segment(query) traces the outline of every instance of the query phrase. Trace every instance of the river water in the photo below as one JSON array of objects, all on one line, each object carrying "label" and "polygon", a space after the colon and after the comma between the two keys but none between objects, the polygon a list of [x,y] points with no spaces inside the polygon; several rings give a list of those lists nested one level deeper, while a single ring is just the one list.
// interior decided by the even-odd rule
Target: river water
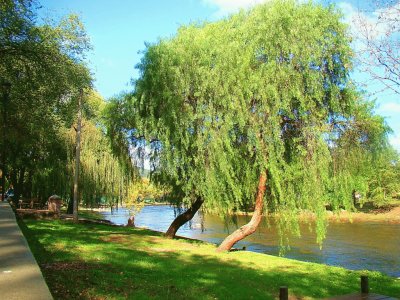
[{"label": "river water", "polygon": [[[285,253],[285,257],[303,261],[314,262],[343,267],[354,270],[376,270],[395,277],[400,277],[400,225],[383,223],[329,223],[326,237],[321,250],[317,243],[315,233],[310,231],[308,225],[304,225],[301,229],[302,238],[290,238],[291,249]],[[218,244],[231,232],[240,226],[248,222],[249,216],[237,216],[237,226],[231,222],[227,226],[221,218],[215,215],[201,214],[197,213],[191,222],[186,224],[179,229],[178,235]],[[135,217],[135,225],[141,227],[164,232],[166,231],[178,212],[172,207],[165,205],[145,206]],[[240,248],[245,246],[247,250],[274,255],[279,255],[279,239],[276,228],[263,222],[257,232],[236,244],[235,247]],[[122,225],[127,223],[129,212],[125,207],[117,210],[101,212],[105,218],[116,224]]]}]

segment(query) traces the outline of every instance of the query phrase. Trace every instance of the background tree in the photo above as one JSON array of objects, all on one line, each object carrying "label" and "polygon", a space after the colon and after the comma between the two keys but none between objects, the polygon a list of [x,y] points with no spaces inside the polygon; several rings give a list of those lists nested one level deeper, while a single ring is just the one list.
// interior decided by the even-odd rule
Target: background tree
[{"label": "background tree", "polygon": [[[61,114],[57,114],[65,105],[66,99],[72,98],[76,89],[80,86],[90,84],[90,77],[86,68],[78,58],[78,53],[82,53],[87,47],[87,40],[83,37],[77,37],[77,28],[81,26],[78,19],[74,18],[62,20],[58,26],[45,25],[41,26],[36,26],[36,4],[32,1],[3,1],[1,5],[1,13],[0,50],[2,54],[0,58],[1,81],[8,86],[8,103],[3,103],[2,108],[3,121],[2,158],[6,176],[16,177],[15,173],[23,175],[22,169],[31,162],[49,153],[42,147],[58,139],[52,135],[60,123]],[[22,191],[16,184],[17,198]],[[7,171],[6,165],[11,165],[13,170]],[[68,47],[73,47],[74,51],[69,51]],[[23,177],[17,181],[23,183]],[[12,157],[8,155],[12,153]]]},{"label": "background tree", "polygon": [[101,114],[105,101],[91,90],[92,77],[85,63],[85,54],[90,48],[89,39],[81,22],[75,15],[66,16],[57,21],[43,21],[38,26],[37,15],[38,3],[28,0],[7,0],[0,3],[0,74],[2,103],[1,110],[2,119],[0,148],[4,150],[1,154],[2,168],[9,182],[14,184],[16,197],[38,198],[43,204],[51,194],[57,193],[65,199],[71,198],[73,166],[75,149],[72,135],[76,112],[79,108],[76,104],[81,90],[85,90],[88,94],[83,104],[83,136],[87,132],[90,136],[82,138],[81,187],[79,197],[84,204],[91,205],[100,201],[101,196],[105,196],[111,204],[123,198],[125,184],[128,188],[136,176],[133,168],[124,160],[113,154],[103,131],[104,127]]},{"label": "background tree", "polygon": [[[361,70],[368,73],[374,81],[376,80],[383,84],[385,90],[389,90],[397,94],[400,94],[400,22],[400,2],[393,0],[377,0],[367,9],[358,11],[353,21],[356,28],[354,37],[355,37],[357,52]],[[370,10],[373,10],[372,14]]]},{"label": "background tree", "polygon": [[[361,197],[359,204],[363,205],[366,202],[371,202],[375,205],[383,205],[391,200],[392,195],[396,195],[396,186],[399,186],[393,180],[398,159],[398,154],[390,145],[388,141],[388,134],[392,131],[385,123],[383,118],[373,114],[374,104],[370,102],[358,103],[349,121],[338,120],[331,125],[334,127],[329,140],[330,149],[332,157],[332,170],[331,172],[332,184],[331,188],[333,192],[331,196],[333,200],[331,204],[337,208],[342,204],[341,199],[346,198],[350,198],[353,193],[357,192]],[[355,209],[352,203],[347,201],[346,209],[349,210]]]}]

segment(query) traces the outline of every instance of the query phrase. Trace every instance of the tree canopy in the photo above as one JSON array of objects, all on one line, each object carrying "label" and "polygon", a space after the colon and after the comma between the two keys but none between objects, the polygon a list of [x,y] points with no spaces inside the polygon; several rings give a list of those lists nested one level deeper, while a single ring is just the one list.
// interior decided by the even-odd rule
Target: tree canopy
[{"label": "tree canopy", "polygon": [[[124,122],[120,127],[134,139],[143,138],[150,141],[153,178],[172,187],[172,196],[180,203],[191,204],[201,199],[203,209],[226,215],[238,209],[264,208],[279,215],[278,222],[283,237],[286,230],[298,232],[298,216],[301,209],[317,213],[318,241],[322,240],[325,230],[325,205],[335,202],[334,207],[353,207],[351,193],[339,198],[340,188],[331,181],[333,152],[340,156],[339,151],[333,151],[340,135],[338,129],[342,124],[358,124],[351,127],[361,136],[371,130],[369,126],[357,127],[360,123],[353,121],[362,113],[363,99],[349,79],[353,55],[346,26],[340,20],[342,15],[333,7],[325,7],[311,3],[300,4],[295,1],[274,1],[217,22],[182,26],[174,37],[160,40],[154,44],[148,44],[138,68],[141,76],[135,83],[135,94],[125,99]],[[374,117],[371,111],[364,111],[372,125],[383,129],[375,136],[385,141],[387,130],[383,121]],[[262,199],[262,205],[256,205],[255,194]],[[259,190],[265,182],[266,192]]]},{"label": "tree canopy", "polygon": [[[109,202],[115,202],[125,195],[125,186],[129,187],[136,175],[131,165],[122,162],[111,150],[109,142],[106,138],[101,116],[105,101],[92,90],[92,77],[85,61],[85,57],[91,46],[83,24],[76,15],[69,15],[57,20],[38,20],[37,13],[40,5],[32,0],[5,0],[0,2],[0,74],[1,117],[1,137],[0,142],[4,189],[4,179],[14,185],[16,197],[38,198],[44,203],[51,194],[57,193],[67,200],[71,195],[73,164],[75,148],[73,143],[75,116],[78,109],[77,101],[81,91],[85,94],[83,101],[84,129],[81,176],[82,187],[80,194],[86,204],[98,202],[101,196],[105,195]],[[125,149],[126,154],[130,149]]]}]

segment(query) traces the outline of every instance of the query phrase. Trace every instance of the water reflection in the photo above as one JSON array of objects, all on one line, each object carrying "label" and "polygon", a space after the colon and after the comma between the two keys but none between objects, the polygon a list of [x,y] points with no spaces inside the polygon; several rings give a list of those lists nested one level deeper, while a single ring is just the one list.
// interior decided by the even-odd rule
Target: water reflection
[{"label": "water reflection", "polygon": [[[333,223],[329,225],[327,235],[321,250],[316,242],[315,233],[310,231],[307,225],[301,227],[302,238],[291,238],[291,250],[286,253],[285,257],[303,261],[315,262],[344,267],[350,269],[357,270],[364,269],[380,271],[392,276],[400,277],[400,225],[394,224],[360,223],[355,224],[341,223]],[[192,221],[182,226],[178,232],[179,235],[218,244],[231,232],[248,221],[249,216],[238,216],[237,225],[230,223],[228,227],[222,219],[215,215],[208,215],[196,214]],[[265,221],[257,232],[235,245],[238,249],[244,246],[249,250],[278,256],[279,250],[278,244],[279,240],[276,228],[272,225],[268,226]],[[135,218],[136,226],[145,227],[155,230],[165,232],[178,212],[168,206],[146,206]],[[117,224],[126,224],[129,213],[127,209],[121,208],[112,212],[107,211],[103,212],[105,218]]]}]

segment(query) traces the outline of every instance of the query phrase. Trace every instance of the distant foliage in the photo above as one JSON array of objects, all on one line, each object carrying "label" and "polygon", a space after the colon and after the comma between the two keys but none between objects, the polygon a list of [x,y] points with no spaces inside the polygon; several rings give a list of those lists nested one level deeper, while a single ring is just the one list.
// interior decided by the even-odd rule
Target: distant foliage
[{"label": "distant foliage", "polygon": [[38,198],[44,203],[51,194],[58,194],[67,201],[72,191],[73,158],[75,150],[73,140],[79,91],[85,90],[87,96],[84,100],[84,114],[86,123],[84,128],[81,177],[81,197],[86,204],[94,204],[102,195],[106,195],[110,202],[115,202],[125,194],[125,188],[131,184],[135,177],[133,169],[121,155],[113,154],[104,134],[100,117],[104,100],[93,93],[91,75],[85,63],[85,55],[91,48],[84,26],[76,15],[69,15],[58,20],[38,20],[37,12],[40,6],[36,1],[26,0],[0,0],[0,131],[0,166],[7,182],[6,186],[13,184],[16,197]]}]

